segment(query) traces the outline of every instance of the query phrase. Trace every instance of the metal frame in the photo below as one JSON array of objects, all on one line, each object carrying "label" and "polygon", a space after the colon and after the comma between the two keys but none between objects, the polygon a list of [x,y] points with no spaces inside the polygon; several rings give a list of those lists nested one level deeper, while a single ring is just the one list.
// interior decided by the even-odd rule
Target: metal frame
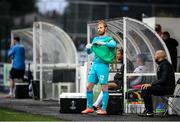
[{"label": "metal frame", "polygon": [[126,98],[127,84],[126,74],[127,72],[127,65],[126,61],[127,63],[126,58],[127,60],[126,56],[127,58],[126,53],[127,49],[126,48],[126,43],[127,45],[126,41],[127,43],[126,37],[127,39],[126,28],[126,19],[128,19],[124,17],[123,20],[123,40],[124,44],[123,42],[124,46],[124,51],[123,49],[124,52],[123,53],[124,67],[124,79],[123,84],[124,82],[123,87],[123,95],[124,97],[123,96],[124,102],[124,110],[126,114],[127,112],[127,100],[125,98]]},{"label": "metal frame", "polygon": [[[46,68],[59,68],[66,69],[66,68],[70,69],[74,69],[76,70],[75,89],[76,87],[75,91],[78,92],[79,92],[79,71],[78,56],[75,45],[74,46],[73,41],[69,41],[71,40],[69,36],[60,28],[56,26],[49,23],[43,22],[34,22],[33,24],[33,28],[22,29],[14,30],[11,31],[11,39],[13,39],[14,33],[21,33],[25,35],[26,36],[31,36],[32,40],[33,48],[32,50],[33,54],[33,61],[32,59],[33,67],[33,72],[34,80],[37,80],[37,72],[40,72],[39,77],[40,75],[40,100],[43,100],[43,71],[50,71],[47,69],[43,69]],[[43,33],[43,29],[42,27],[44,23],[47,26],[52,27],[57,31],[62,34],[62,40],[66,40],[66,47],[72,47],[69,49],[73,50],[72,53],[73,57],[75,57],[75,62],[73,63],[61,63],[49,64],[43,63],[43,43],[42,41],[44,40]],[[25,31],[31,31],[31,34],[33,35],[28,35],[25,33],[22,32]],[[40,55],[39,57],[39,61],[37,61],[37,56]],[[38,53],[37,51],[38,48]],[[64,45],[64,42],[63,43]]]},{"label": "metal frame", "polygon": [[140,24],[144,24],[142,25],[144,26],[150,30],[152,33],[153,31],[153,33],[160,41],[163,46],[163,47],[165,50],[167,57],[168,60],[171,64],[171,60],[169,52],[164,42],[160,36],[155,32],[156,31],[151,28],[151,27],[144,23],[142,23],[139,21],[131,18],[127,18],[130,20],[136,22]]},{"label": "metal frame", "polygon": [[[154,55],[155,51],[152,44],[148,41],[146,40],[150,40],[141,32],[133,26],[135,25],[129,24],[127,25],[127,20],[132,21],[143,26],[144,27],[150,30],[159,40],[167,54],[167,59],[171,62],[169,53],[167,49],[167,48],[162,40],[154,30],[145,24],[141,22],[131,18],[125,17],[122,18],[118,18],[109,20],[107,20],[108,26],[111,26],[112,28],[112,30],[110,30],[111,33],[116,36],[115,32],[116,32],[117,29],[120,33],[124,34],[123,35],[123,43],[124,53],[123,51],[124,59],[124,88],[123,92],[124,98],[124,110],[127,114],[127,105],[126,95],[125,97],[127,90],[127,77],[130,76],[156,76],[156,66],[154,58],[152,57],[153,64],[153,69],[152,73],[127,73],[127,56],[128,52],[127,47],[127,39],[128,39],[136,51],[137,52],[141,51],[140,50],[133,38],[132,36],[127,33],[127,26],[129,27],[134,31],[143,39],[145,44],[146,44],[148,49],[150,52],[151,56],[152,56]],[[92,21],[94,22],[89,22],[87,25],[87,38],[89,44],[90,42],[91,26],[93,27],[96,23],[96,21]],[[90,58],[88,58],[88,64],[89,64],[90,64]],[[89,65],[88,66],[88,70],[90,68]],[[115,39],[119,39],[118,37]],[[115,31],[114,33],[112,32]]]},{"label": "metal frame", "polygon": [[[34,36],[33,40],[34,44],[36,44],[36,46],[34,45],[33,48],[34,53],[32,54],[34,54],[33,59],[34,63],[32,63],[37,65],[34,65],[34,76],[36,76],[37,68],[38,66],[40,69],[40,98],[42,101],[43,97],[43,72],[42,74],[43,70],[43,67],[55,68],[59,67],[57,68],[75,68],[76,70],[76,77],[75,81],[76,87],[76,92],[79,92],[79,86],[78,71],[79,67],[78,66],[78,58],[75,46],[74,46],[73,42],[69,42],[69,43],[71,47],[74,51],[75,57],[76,57],[75,62],[76,60],[75,64],[62,63],[60,64],[43,64],[43,57],[42,52],[43,54],[42,45],[42,41],[43,39],[42,32],[43,34],[42,30],[42,26],[43,24],[47,25],[51,27],[53,27],[59,31],[64,34],[64,36],[70,40],[69,36],[67,36],[65,32],[61,29],[58,27],[54,25],[48,24],[50,23],[40,22],[36,22],[35,24],[34,22],[33,30]],[[36,52],[36,48],[37,44],[36,43],[37,42],[36,39],[36,35],[35,37],[36,33],[37,35],[36,30],[35,31],[37,24],[39,27],[39,39],[40,43],[39,47],[40,51],[39,49],[40,57],[40,64],[37,64],[36,59],[37,55]],[[36,80],[36,77],[33,79]]]}]

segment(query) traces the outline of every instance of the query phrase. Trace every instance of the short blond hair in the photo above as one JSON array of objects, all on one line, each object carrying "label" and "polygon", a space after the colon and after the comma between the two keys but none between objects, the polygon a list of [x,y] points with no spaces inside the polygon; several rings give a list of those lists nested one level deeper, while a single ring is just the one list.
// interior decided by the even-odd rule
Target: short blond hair
[{"label": "short blond hair", "polygon": [[97,24],[97,25],[102,24],[105,26],[103,27],[107,27],[107,25],[106,21],[102,20],[99,20]]}]

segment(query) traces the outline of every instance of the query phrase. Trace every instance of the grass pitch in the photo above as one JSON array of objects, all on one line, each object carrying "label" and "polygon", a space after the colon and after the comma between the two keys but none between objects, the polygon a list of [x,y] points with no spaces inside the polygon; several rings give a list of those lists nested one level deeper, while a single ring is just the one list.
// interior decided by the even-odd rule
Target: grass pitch
[{"label": "grass pitch", "polygon": [[23,112],[18,112],[16,111],[3,108],[0,108],[0,121],[63,121],[61,120],[60,119],[47,116],[39,115],[32,114]]}]

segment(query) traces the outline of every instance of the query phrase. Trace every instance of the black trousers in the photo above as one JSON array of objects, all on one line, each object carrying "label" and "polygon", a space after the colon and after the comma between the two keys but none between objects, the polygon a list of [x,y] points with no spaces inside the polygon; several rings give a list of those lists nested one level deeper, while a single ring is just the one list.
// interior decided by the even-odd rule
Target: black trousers
[{"label": "black trousers", "polygon": [[141,91],[141,95],[144,101],[145,107],[148,112],[153,112],[152,96],[153,95],[157,96],[172,95],[174,91],[174,90],[171,89],[163,86],[150,86],[152,87],[148,87],[148,88]]},{"label": "black trousers", "polygon": [[24,78],[25,70],[23,70],[12,68],[10,71],[10,79],[13,79],[18,78],[23,79]]}]

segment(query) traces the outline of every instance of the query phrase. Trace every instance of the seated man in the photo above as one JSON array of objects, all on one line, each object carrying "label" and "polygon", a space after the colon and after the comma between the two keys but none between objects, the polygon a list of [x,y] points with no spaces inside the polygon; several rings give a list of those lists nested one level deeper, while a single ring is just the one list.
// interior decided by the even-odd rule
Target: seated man
[{"label": "seated man", "polygon": [[154,115],[153,112],[152,96],[151,95],[161,96],[166,95],[170,95],[174,93],[175,85],[175,78],[173,66],[166,60],[166,56],[165,51],[161,50],[158,50],[155,54],[155,60],[158,65],[159,65],[157,69],[157,80],[152,82],[151,84],[143,84],[141,87],[142,91],[141,92],[142,97],[144,101],[145,107],[145,111],[142,113],[137,116],[148,117],[152,117]]},{"label": "seated man", "polygon": [[[143,82],[143,77],[145,76],[129,76],[128,79],[128,88],[129,88],[127,93],[128,97],[128,101],[134,102],[138,100],[141,100],[142,99],[140,93],[141,86],[144,81]],[[133,74],[138,73],[146,73],[147,71],[147,67],[145,65],[146,59],[147,59],[145,54],[138,54],[136,60],[136,64],[137,66],[133,72]]]},{"label": "seated man", "polygon": [[[147,67],[145,66],[146,56],[147,55],[142,54],[138,54],[137,57],[136,62],[137,66],[133,72],[134,73],[146,73],[147,71]],[[130,76],[132,77],[128,77],[130,88],[135,89],[139,89],[142,87],[139,88],[140,85],[141,87],[142,82],[142,78],[144,77],[140,76]]]}]

